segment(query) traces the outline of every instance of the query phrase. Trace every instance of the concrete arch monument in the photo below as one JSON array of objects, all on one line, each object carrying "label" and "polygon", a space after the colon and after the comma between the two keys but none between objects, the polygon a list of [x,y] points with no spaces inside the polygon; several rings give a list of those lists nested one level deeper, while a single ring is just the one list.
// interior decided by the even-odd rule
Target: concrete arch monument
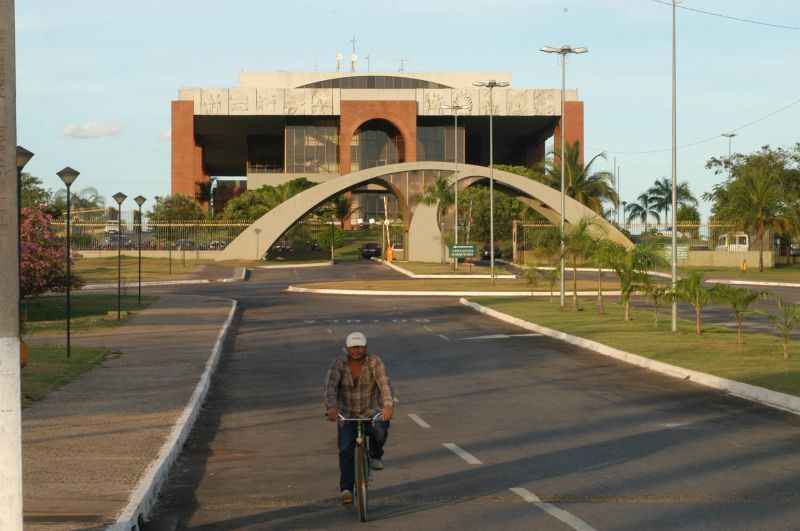
[{"label": "concrete arch monument", "polygon": [[[260,259],[275,242],[295,223],[318,205],[341,193],[391,174],[428,170],[450,171],[455,173],[450,178],[468,186],[490,177],[490,168],[481,166],[426,161],[422,162],[411,162],[375,167],[343,175],[312,187],[294,196],[255,221],[221,252],[218,261],[240,259]],[[436,223],[435,208],[421,203],[409,210],[412,219],[404,221],[409,229],[409,258],[418,261],[439,261],[441,257],[441,233]],[[494,174],[495,184],[518,193],[522,199],[551,222],[557,223],[559,219],[560,192],[541,183],[519,175],[495,169]],[[567,196],[565,218],[568,223],[575,223],[587,217],[595,221],[600,235],[628,248],[634,245],[622,232],[584,205]]]}]

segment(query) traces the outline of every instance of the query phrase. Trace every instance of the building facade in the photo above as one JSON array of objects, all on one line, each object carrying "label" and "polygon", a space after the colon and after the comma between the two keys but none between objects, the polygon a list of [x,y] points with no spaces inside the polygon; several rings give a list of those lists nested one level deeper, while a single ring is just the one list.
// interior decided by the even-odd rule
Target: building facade
[{"label": "building facade", "polygon": [[[223,88],[182,88],[172,106],[172,192],[202,199],[212,177],[241,178],[249,189],[279,184],[302,176],[318,184],[348,173],[389,164],[420,161],[453,162],[456,156],[461,163],[483,166],[489,165],[489,126],[490,104],[494,117],[494,163],[531,166],[545,158],[545,143],[564,127],[567,142],[583,141],[583,105],[574,89],[566,92],[565,117],[561,117],[559,89],[496,88],[491,95],[489,89],[472,86],[475,81],[492,79],[511,83],[511,74],[485,72],[437,73],[276,72],[272,73],[242,73],[237,87]],[[408,187],[413,186],[419,195],[426,185],[426,175],[414,175],[414,183],[406,186],[405,201],[413,200]],[[369,185],[353,192],[371,192]],[[458,131],[453,123],[458,112]],[[380,206],[382,201],[363,202]]]}]

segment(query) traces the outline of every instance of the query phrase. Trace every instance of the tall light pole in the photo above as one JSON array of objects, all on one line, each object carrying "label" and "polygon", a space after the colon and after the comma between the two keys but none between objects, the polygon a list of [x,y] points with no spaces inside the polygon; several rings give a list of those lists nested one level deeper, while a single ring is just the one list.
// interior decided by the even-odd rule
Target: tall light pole
[{"label": "tall light pole", "polygon": [[[443,105],[441,109],[452,111],[454,115],[454,194],[454,244],[458,246],[458,183],[457,179],[459,158],[458,157],[458,146],[459,142],[458,125],[458,113],[463,110],[467,110],[472,107],[465,105],[453,104],[455,105]],[[458,259],[454,257],[454,262],[457,268]]]},{"label": "tall light pole", "polygon": [[122,231],[122,222],[121,224],[122,213],[121,206],[127,197],[124,193],[118,192],[112,196],[115,201],[118,205],[118,228],[117,239],[118,261],[118,270],[117,317],[118,321],[121,320],[121,253]]},{"label": "tall light pole", "polygon": [[71,229],[70,225],[71,211],[71,186],[78,177],[79,172],[70,167],[66,167],[56,174],[66,186],[66,241],[66,338],[67,342],[66,347],[66,357],[69,359],[71,355]]},{"label": "tall light pole", "polygon": [[560,231],[561,235],[560,283],[560,305],[563,310],[565,306],[565,266],[564,251],[565,243],[564,239],[565,233],[565,152],[566,145],[565,138],[565,131],[566,127],[565,118],[566,67],[566,57],[570,54],[583,54],[588,52],[588,49],[584,47],[573,47],[569,45],[564,45],[558,48],[554,47],[544,47],[540,50],[545,53],[559,54],[561,59],[562,73],[561,105],[560,149],[561,185]]},{"label": "tall light pole", "polygon": [[490,177],[490,270],[491,282],[495,283],[495,264],[494,241],[494,202],[493,153],[493,88],[503,88],[509,86],[509,82],[490,80],[484,81],[475,81],[472,86],[489,88],[489,155]]},{"label": "tall light pole", "polygon": [[[18,273],[19,280],[22,278],[22,272],[21,227],[21,218],[22,200],[21,196],[22,188],[22,173],[24,168],[34,155],[34,154],[23,147],[18,145],[16,149],[17,188],[17,225]],[[24,313],[22,309],[21,298],[20,299],[19,317],[20,325],[22,325]],[[20,326],[20,336],[22,331],[22,326]]]},{"label": "tall light pole", "polygon": [[142,205],[146,202],[146,198],[140,195],[134,198],[134,200],[138,206],[138,231],[137,229],[138,237],[138,305],[141,306],[141,275],[142,263],[141,244],[142,222]]},{"label": "tall light pole", "polygon": [[[672,260],[671,283],[672,291],[675,291],[677,283],[677,229],[676,225],[677,215],[677,92],[676,59],[676,22],[677,0],[672,0],[672,195],[671,202],[672,210],[671,215],[671,229],[672,234],[671,245],[671,256]],[[671,328],[672,332],[677,332],[677,300],[673,297],[671,316]]]},{"label": "tall light pole", "polygon": [[[728,162],[729,166],[730,169],[732,155],[732,139],[738,135],[735,133],[724,133],[720,136],[726,137],[728,140],[728,144],[729,148],[728,153]],[[729,175],[730,177],[731,172],[731,168],[730,170],[729,168]]]}]

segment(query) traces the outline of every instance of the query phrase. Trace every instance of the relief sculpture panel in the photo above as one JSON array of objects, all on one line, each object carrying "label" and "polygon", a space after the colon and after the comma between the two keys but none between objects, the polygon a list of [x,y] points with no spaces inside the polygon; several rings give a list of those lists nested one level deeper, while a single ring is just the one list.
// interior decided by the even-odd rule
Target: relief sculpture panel
[{"label": "relief sculpture panel", "polygon": [[200,104],[200,109],[198,114],[209,115],[224,115],[228,114],[228,89],[204,89],[202,92]]},{"label": "relief sculpture panel", "polygon": [[285,89],[280,89],[258,88],[256,91],[256,114],[263,115],[280,115],[284,114],[285,102]]},{"label": "relief sculpture panel", "polygon": [[256,92],[255,88],[232,88],[229,92],[229,115],[246,115],[255,114],[256,102]]}]

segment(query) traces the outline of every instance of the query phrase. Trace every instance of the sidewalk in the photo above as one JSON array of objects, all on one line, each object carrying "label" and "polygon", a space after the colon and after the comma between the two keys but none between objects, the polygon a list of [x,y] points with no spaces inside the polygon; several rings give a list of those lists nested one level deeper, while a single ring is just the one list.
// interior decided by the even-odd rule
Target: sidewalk
[{"label": "sidewalk", "polygon": [[[25,530],[100,529],[112,523],[126,505],[142,474],[156,457],[193,394],[233,303],[225,299],[196,296],[163,295],[152,307],[140,312],[124,325],[96,333],[73,336],[73,343],[84,346],[103,346],[122,353],[23,411],[23,453]],[[53,341],[43,337],[31,339],[37,342]]]}]

